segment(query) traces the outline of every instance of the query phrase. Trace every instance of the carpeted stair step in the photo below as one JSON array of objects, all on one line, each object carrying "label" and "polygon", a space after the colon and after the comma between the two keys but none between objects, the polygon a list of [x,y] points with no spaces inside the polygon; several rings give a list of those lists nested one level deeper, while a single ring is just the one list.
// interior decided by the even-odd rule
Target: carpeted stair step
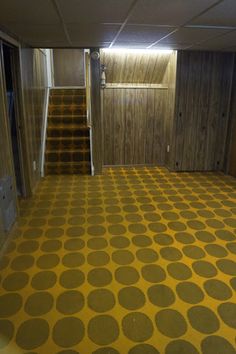
[{"label": "carpeted stair step", "polygon": [[76,125],[66,124],[61,124],[63,125],[58,125],[51,127],[52,126],[48,126],[47,132],[47,136],[50,137],[63,137],[61,138],[68,137],[89,137],[89,127],[85,126]]},{"label": "carpeted stair step", "polygon": [[51,175],[56,174],[54,175],[69,174],[85,174],[90,175],[91,173],[91,166],[90,162],[86,161],[82,161],[84,162],[76,162],[78,163],[72,162],[59,162],[61,163],[55,162],[57,163],[47,162],[45,165],[45,171],[47,175]]},{"label": "carpeted stair step", "polygon": [[45,161],[45,171],[47,175],[54,174],[91,174],[90,151],[90,129],[87,124],[87,116],[86,93],[86,89],[52,89],[50,92],[48,112],[47,140],[46,144]]},{"label": "carpeted stair step", "polygon": [[64,149],[63,150],[59,150],[47,151],[45,157],[45,161],[48,162],[75,162],[90,161],[90,150],[88,149],[79,149],[75,150],[67,149],[68,150]]},{"label": "carpeted stair step", "polygon": [[84,88],[77,88],[73,89],[51,89],[50,91],[50,95],[53,96],[63,95],[66,96],[76,96],[81,95],[86,96],[86,89]]},{"label": "carpeted stair step", "polygon": [[81,125],[86,125],[87,123],[87,116],[85,115],[49,115],[48,118],[48,126],[54,127],[56,125],[64,125],[68,124]]},{"label": "carpeted stair step", "polygon": [[47,151],[57,150],[70,149],[89,149],[90,147],[90,141],[89,137],[85,137],[81,136],[83,137],[64,137],[66,138],[60,137],[48,137],[47,140]]},{"label": "carpeted stair step", "polygon": [[82,104],[80,105],[50,105],[48,111],[48,115],[51,116],[62,116],[66,115],[70,116],[77,115],[86,115],[87,112],[86,105]]},{"label": "carpeted stair step", "polygon": [[86,96],[84,95],[50,95],[49,102],[50,105],[68,105],[75,104],[79,105],[81,104],[86,105]]},{"label": "carpeted stair step", "polygon": [[52,105],[63,105],[78,104],[76,105],[82,104],[86,104],[86,96],[82,95],[50,95],[49,100],[49,104]]}]

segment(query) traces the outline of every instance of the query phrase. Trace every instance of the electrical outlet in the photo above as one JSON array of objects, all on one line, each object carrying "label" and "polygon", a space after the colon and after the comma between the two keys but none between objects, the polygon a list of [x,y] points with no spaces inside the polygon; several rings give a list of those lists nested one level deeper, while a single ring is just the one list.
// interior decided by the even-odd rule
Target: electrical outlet
[{"label": "electrical outlet", "polygon": [[37,170],[37,166],[36,161],[33,161],[33,170],[36,171]]},{"label": "electrical outlet", "polygon": [[167,145],[167,151],[169,154],[170,150],[170,145]]}]

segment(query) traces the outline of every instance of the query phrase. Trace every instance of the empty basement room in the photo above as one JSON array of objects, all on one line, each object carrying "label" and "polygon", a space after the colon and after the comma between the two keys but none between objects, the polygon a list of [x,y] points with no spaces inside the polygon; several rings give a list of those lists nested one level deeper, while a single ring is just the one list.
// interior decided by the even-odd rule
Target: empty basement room
[{"label": "empty basement room", "polygon": [[236,0],[0,0],[0,354],[236,354],[236,53]]}]

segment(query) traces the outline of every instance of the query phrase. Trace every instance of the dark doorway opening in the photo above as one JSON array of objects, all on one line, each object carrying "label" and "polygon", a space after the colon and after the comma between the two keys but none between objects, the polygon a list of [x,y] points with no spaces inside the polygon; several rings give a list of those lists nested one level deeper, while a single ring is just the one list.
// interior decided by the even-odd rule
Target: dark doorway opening
[{"label": "dark doorway opening", "polygon": [[19,129],[19,125],[17,117],[17,103],[18,105],[17,98],[18,93],[17,90],[17,79],[15,73],[16,71],[14,66],[15,64],[15,51],[17,49],[7,44],[3,43],[2,47],[3,53],[3,57],[5,78],[5,82],[7,102],[9,124],[11,137],[12,150],[13,154],[14,166],[16,182],[17,192],[18,196],[23,196],[23,190],[21,168],[20,152]]}]

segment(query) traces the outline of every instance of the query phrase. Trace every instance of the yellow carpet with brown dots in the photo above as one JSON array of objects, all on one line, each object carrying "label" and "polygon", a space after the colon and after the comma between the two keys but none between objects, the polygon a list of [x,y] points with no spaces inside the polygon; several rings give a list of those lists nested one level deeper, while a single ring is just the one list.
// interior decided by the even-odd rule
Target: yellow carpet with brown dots
[{"label": "yellow carpet with brown dots", "polygon": [[21,203],[21,215],[0,263],[1,284],[0,305],[0,353],[7,354],[29,353],[34,354],[196,354],[236,354],[236,179],[218,173],[170,173],[164,168],[140,168],[107,168],[102,176],[49,176],[41,182],[34,197]]}]

